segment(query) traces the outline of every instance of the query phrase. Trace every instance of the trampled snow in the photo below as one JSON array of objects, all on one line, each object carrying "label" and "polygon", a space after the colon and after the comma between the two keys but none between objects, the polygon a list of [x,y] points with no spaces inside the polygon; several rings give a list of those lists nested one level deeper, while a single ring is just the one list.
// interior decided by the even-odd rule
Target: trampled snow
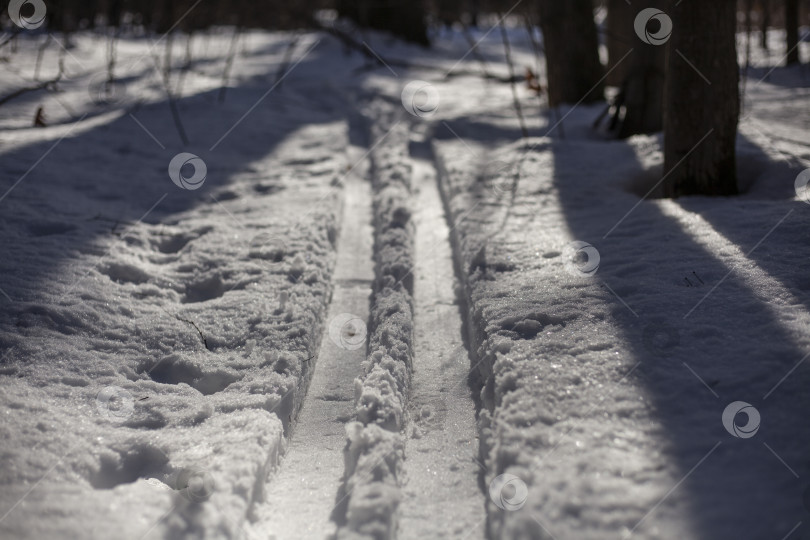
[{"label": "trampled snow", "polygon": [[[40,80],[55,76],[60,54],[66,70],[58,92],[30,92],[0,107],[0,277],[0,402],[3,408],[0,479],[0,533],[5,538],[263,538],[275,512],[297,507],[272,488],[274,478],[294,479],[307,463],[294,460],[297,414],[314,399],[355,402],[311,423],[305,434],[346,432],[344,449],[345,466],[333,497],[320,495],[306,510],[333,516],[339,538],[413,538],[414,505],[447,505],[450,527],[420,523],[418,535],[505,538],[800,538],[808,535],[808,331],[807,229],[810,207],[793,185],[798,173],[809,168],[807,67],[771,69],[780,55],[756,55],[749,71],[739,138],[741,197],[655,199],[663,162],[660,135],[612,142],[589,127],[603,106],[562,108],[557,117],[523,87],[518,88],[531,137],[522,141],[508,84],[482,79],[461,35],[448,34],[432,52],[367,35],[375,54],[438,67],[413,69],[377,64],[316,33],[244,33],[224,102],[219,99],[231,28],[193,37],[191,66],[173,70],[170,85],[189,144],[185,145],[171,115],[160,67],[166,43],[126,37],[119,44],[119,88],[99,93],[106,37],[80,32],[66,53],[53,43],[38,72]],[[307,396],[314,370],[327,365],[330,302],[347,275],[335,275],[346,192],[358,159],[371,161],[367,204],[375,217],[352,241],[373,243],[375,271],[366,354],[341,356],[359,376],[349,388]],[[437,303],[457,303],[464,326],[441,325],[426,339],[426,304],[412,299],[428,266],[418,262],[420,194],[413,173],[433,170],[445,210],[458,284],[437,294]],[[430,357],[459,380],[452,397],[455,440],[439,437],[420,445],[437,409],[422,407],[414,370],[421,340],[443,340],[458,358]],[[31,82],[43,36],[23,35],[0,80],[1,96]],[[183,151],[202,159],[208,172],[201,187],[173,183],[168,164]],[[438,100],[436,109],[405,110],[401,92],[411,81],[425,81]],[[427,470],[410,470],[433,453],[440,468],[459,455],[466,462],[435,475],[459,488],[426,491]],[[480,54],[504,77],[500,37],[481,32]],[[509,30],[518,65],[534,66],[531,45],[519,27]],[[287,75],[277,73],[291,39],[297,39]],[[473,449],[464,424],[476,415],[479,438]],[[44,106],[47,128],[31,128],[37,107]],[[175,42],[174,66],[185,62],[185,49]],[[356,123],[362,122],[369,140],[357,141]]]}]

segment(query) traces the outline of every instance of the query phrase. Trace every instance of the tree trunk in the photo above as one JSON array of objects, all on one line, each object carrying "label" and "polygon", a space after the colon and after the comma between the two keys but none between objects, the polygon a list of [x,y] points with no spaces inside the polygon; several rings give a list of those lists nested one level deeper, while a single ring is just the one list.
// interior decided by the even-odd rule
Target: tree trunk
[{"label": "tree trunk", "polygon": [[430,44],[427,36],[426,15],[423,0],[338,0],[337,9],[339,15],[350,18],[360,26],[388,32],[407,41],[426,46]]},{"label": "tree trunk", "polygon": [[158,21],[156,30],[160,35],[168,32],[176,22],[174,0],[163,0],[160,11],[160,15]]},{"label": "tree trunk", "polygon": [[760,45],[763,50],[768,50],[768,45],[767,41],[768,37],[768,31],[770,24],[771,17],[770,8],[771,10],[770,0],[761,0],[762,8],[762,16],[760,21],[761,25],[760,32]]},{"label": "tree trunk", "polygon": [[606,41],[608,56],[606,84],[615,87],[621,87],[625,80],[629,69],[626,61],[618,62],[623,58],[639,43],[633,31],[632,23],[635,16],[636,9],[624,0],[608,0],[608,9],[606,23]]},{"label": "tree trunk", "polygon": [[799,38],[799,0],[785,0],[785,13],[786,41],[787,55],[786,62],[788,66],[800,63]]},{"label": "tree trunk", "polygon": [[737,193],[735,147],[740,105],[739,90],[739,76],[736,52],[736,0],[688,0],[670,8],[674,29],[669,50],[665,104],[665,181],[663,187],[665,196],[672,197],[687,195],[733,195]]},{"label": "tree trunk", "polygon": [[603,67],[599,59],[597,30],[594,19],[592,0],[539,0],[540,25],[543,33],[547,66],[549,104],[554,108],[562,103],[595,102],[603,99],[604,84],[600,81],[603,75]]},{"label": "tree trunk", "polygon": [[659,0],[645,0],[628,5],[625,0],[610,0],[608,10],[608,51],[609,59],[608,68],[613,70],[608,74],[615,86],[620,86],[620,93],[616,101],[624,107],[624,115],[617,133],[618,138],[626,138],[635,134],[660,132],[663,127],[663,104],[664,96],[666,48],[662,46],[647,44],[637,36],[634,24],[636,16],[642,9],[654,7],[659,9],[666,6],[666,2]]}]

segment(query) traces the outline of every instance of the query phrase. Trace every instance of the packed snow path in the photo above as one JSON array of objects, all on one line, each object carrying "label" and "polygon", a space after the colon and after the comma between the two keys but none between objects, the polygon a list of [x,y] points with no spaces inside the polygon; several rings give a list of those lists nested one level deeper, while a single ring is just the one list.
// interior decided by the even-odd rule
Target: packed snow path
[{"label": "packed snow path", "polygon": [[[344,207],[333,278],[333,294],[314,374],[297,420],[293,421],[286,454],[278,471],[269,476],[262,504],[256,508],[256,520],[248,529],[254,533],[281,539],[329,538],[340,524],[343,535],[365,534],[353,529],[352,516],[367,510],[362,492],[369,484],[348,457],[344,472],[344,449],[347,431],[355,431],[355,377],[363,378],[361,364],[366,358],[366,330],[370,306],[378,312],[390,298],[383,293],[371,294],[375,273],[371,263],[376,258],[378,273],[400,260],[403,253],[388,250],[385,221],[380,219],[389,203],[414,205],[414,227],[413,265],[404,267],[397,280],[413,288],[413,342],[410,386],[403,391],[404,419],[390,435],[397,438],[403,430],[407,442],[402,456],[397,449],[357,447],[360,456],[367,451],[372,468],[393,458],[401,470],[382,508],[391,510],[379,524],[389,538],[423,538],[439,535],[445,538],[483,538],[483,506],[478,482],[481,476],[475,420],[475,406],[467,383],[470,363],[462,338],[462,321],[455,295],[455,279],[449,237],[428,139],[408,142],[409,127],[402,121],[380,127],[369,117],[369,133],[383,133],[366,148],[351,146],[348,153],[349,170],[342,182]],[[390,184],[368,176],[400,178],[394,171],[410,171],[409,189],[389,200],[386,194]],[[377,242],[372,242],[372,200],[377,196]],[[369,171],[366,154],[374,156],[375,166]],[[361,492],[359,511],[350,503]],[[349,140],[364,138],[364,134],[355,132]],[[357,122],[349,122],[349,129],[359,131]],[[385,319],[377,322],[386,333]],[[349,518],[340,517],[348,508]]]},{"label": "packed snow path", "polygon": [[[470,361],[463,340],[462,321],[457,300],[455,278],[448,228],[439,194],[429,141],[412,139],[411,148],[415,194],[416,257],[414,294],[415,308],[415,349],[411,397],[409,407],[411,420],[407,428],[405,475],[399,537],[403,539],[444,538],[483,538],[485,512],[478,480],[480,474],[475,409],[468,383]],[[425,138],[417,133],[414,137]]]},{"label": "packed snow path", "polygon": [[333,292],[314,375],[295,426],[280,471],[269,478],[265,501],[257,510],[258,522],[251,527],[258,535],[287,540],[317,538],[325,538],[334,533],[335,523],[330,519],[344,466],[343,452],[346,436],[344,425],[354,414],[353,381],[361,372],[360,364],[365,358],[368,305],[374,274],[372,264],[371,195],[367,175],[368,166],[364,157],[365,149],[351,145],[347,156],[350,169],[344,178],[344,206],[342,224],[337,245],[337,260],[333,278]]}]

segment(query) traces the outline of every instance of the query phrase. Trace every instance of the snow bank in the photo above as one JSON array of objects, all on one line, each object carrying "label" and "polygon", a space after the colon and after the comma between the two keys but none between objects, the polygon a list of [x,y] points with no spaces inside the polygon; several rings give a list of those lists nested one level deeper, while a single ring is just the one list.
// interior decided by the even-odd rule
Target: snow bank
[{"label": "snow bank", "polygon": [[[490,490],[487,530],[492,538],[716,538],[785,536],[803,519],[800,476],[805,474],[807,437],[796,431],[796,403],[805,403],[807,371],[799,371],[777,384],[805,355],[810,316],[797,293],[804,287],[795,277],[795,251],[810,255],[798,232],[809,223],[806,208],[791,194],[784,197],[800,168],[777,162],[742,141],[741,161],[758,165],[755,171],[741,167],[741,176],[754,184],[748,194],[733,200],[693,198],[676,201],[638,201],[660,178],[661,148],[657,137],[637,137],[627,142],[600,141],[591,135],[587,126],[599,111],[580,107],[565,119],[566,140],[538,137],[522,142],[487,146],[485,126],[477,134],[479,141],[463,140],[439,126],[435,146],[444,200],[453,225],[452,239],[464,295],[470,304],[468,330],[475,355],[473,369],[480,386],[481,456]],[[735,399],[752,403],[762,413],[762,440],[744,440],[725,429],[720,416]],[[511,491],[504,490],[503,474],[514,475]]]},{"label": "snow bank", "polygon": [[[3,160],[15,166],[4,169],[0,255],[4,303],[0,318],[0,399],[6,420],[0,424],[0,536],[22,538],[146,536],[168,538],[237,538],[255,503],[262,500],[264,482],[284,451],[285,433],[300,407],[317,359],[331,288],[341,197],[333,182],[343,168],[346,137],[343,119],[327,107],[301,107],[279,91],[237,126],[233,126],[265,93],[268,87],[249,78],[282,60],[276,37],[263,34],[233,76],[242,82],[221,107],[213,106],[207,93],[218,84],[204,75],[190,71],[178,105],[192,139],[191,146],[207,163],[208,177],[201,189],[186,192],[173,184],[166,168],[181,149],[165,104],[157,99],[127,111],[105,112],[75,125],[31,129],[2,116],[3,127],[16,127],[14,144],[4,146]],[[79,75],[64,86],[63,101],[95,110]],[[298,100],[322,98],[292,76],[285,83]],[[84,35],[73,53],[89,65],[104,56],[95,57]],[[122,49],[148,57],[148,42],[124,39]],[[220,151],[203,151],[232,127]],[[133,85],[146,84],[133,69]]]}]

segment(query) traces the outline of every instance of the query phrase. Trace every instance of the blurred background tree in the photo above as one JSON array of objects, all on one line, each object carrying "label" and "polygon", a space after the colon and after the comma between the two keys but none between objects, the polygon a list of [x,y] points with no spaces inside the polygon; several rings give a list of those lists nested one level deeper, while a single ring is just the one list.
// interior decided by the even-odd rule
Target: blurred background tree
[{"label": "blurred background tree", "polygon": [[362,27],[378,30],[386,31],[405,40],[426,46],[430,44],[427,34],[427,18],[424,3],[420,0],[336,0],[336,6],[339,15],[350,19]]},{"label": "blurred background tree", "polygon": [[616,126],[616,134],[620,139],[636,134],[660,132],[663,127],[666,47],[644,43],[636,34],[634,24],[637,13],[644,8],[666,8],[666,0],[647,0],[629,4],[624,0],[609,0],[606,29],[606,39],[608,54],[608,84],[619,88],[616,104],[623,107],[623,116],[620,123]]},{"label": "blurred background tree", "polygon": [[555,107],[563,103],[590,103],[604,100],[604,86],[601,80],[604,72],[599,55],[599,42],[596,24],[594,18],[594,4],[592,0],[538,0],[539,22],[543,35],[548,81],[548,98],[550,106]]},{"label": "blurred background tree", "polygon": [[[606,87],[612,87],[613,134],[621,139],[635,134],[665,132],[665,191],[668,196],[694,194],[725,195],[736,194],[735,141],[740,105],[736,41],[744,34],[746,70],[751,56],[751,36],[758,38],[760,48],[768,50],[768,32],[778,31],[785,48],[770,58],[772,65],[783,62],[789,67],[801,62],[801,25],[810,23],[810,0],[615,0],[526,0],[516,5],[513,0],[304,0],[292,3],[272,0],[47,0],[47,33],[61,35],[64,48],[70,48],[70,34],[86,28],[108,33],[109,81],[115,81],[115,41],[123,34],[168,34],[163,70],[170,72],[173,32],[186,35],[187,66],[191,65],[191,41],[195,33],[226,26],[233,27],[231,61],[242,31],[252,28],[276,30],[318,29],[331,31],[356,50],[364,50],[364,29],[378,30],[407,41],[428,47],[432,39],[455,39],[458,32],[468,44],[485,77],[511,83],[516,113],[521,116],[520,99],[514,83],[524,74],[529,90],[546,99],[542,111],[566,104],[603,102]],[[508,16],[501,30],[506,53],[513,35],[520,33],[535,53],[534,64],[497,66],[497,61],[477,50],[476,43],[503,14]],[[665,45],[647,44],[638,35],[633,21],[643,8],[657,8],[671,17],[674,26],[671,38]],[[223,89],[228,87],[228,70],[223,75]],[[291,51],[298,36],[295,32],[291,40]],[[484,25],[476,36],[472,29]],[[41,57],[48,40],[39,48]],[[407,58],[396,65],[408,66]],[[502,58],[518,58],[507,53]]]}]

